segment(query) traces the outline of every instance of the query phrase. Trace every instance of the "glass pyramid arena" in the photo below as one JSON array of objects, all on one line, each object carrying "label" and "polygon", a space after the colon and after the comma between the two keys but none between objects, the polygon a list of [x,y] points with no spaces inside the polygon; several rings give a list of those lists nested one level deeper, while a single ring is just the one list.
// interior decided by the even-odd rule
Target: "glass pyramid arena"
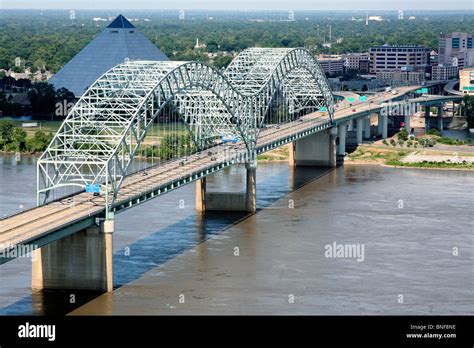
[{"label": "glass pyramid arena", "polygon": [[99,34],[50,79],[49,83],[53,84],[56,89],[64,87],[71,91],[76,97],[80,97],[93,82],[109,69],[127,60],[168,60],[168,57],[164,54],[140,32],[136,30],[135,26],[131,23],[123,16],[119,15]]}]

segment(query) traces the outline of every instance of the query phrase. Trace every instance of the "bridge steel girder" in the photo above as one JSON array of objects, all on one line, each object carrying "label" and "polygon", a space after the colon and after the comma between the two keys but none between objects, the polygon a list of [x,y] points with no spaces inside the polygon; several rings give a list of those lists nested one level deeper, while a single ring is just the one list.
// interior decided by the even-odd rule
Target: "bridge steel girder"
[{"label": "bridge steel girder", "polygon": [[[317,108],[323,106],[327,108],[326,119],[331,123],[334,110],[333,96],[323,71],[314,57],[306,49],[266,48],[251,48],[240,53],[223,73],[203,63],[170,61],[129,61],[118,65],[106,72],[92,84],[72,109],[37,164],[37,187],[38,205],[46,202],[50,191],[65,186],[75,186],[82,190],[89,184],[105,184],[106,212],[110,207],[117,195],[134,156],[153,122],[163,108],[170,103],[174,104],[182,120],[191,132],[195,143],[199,146],[225,132],[236,133],[244,142],[251,158],[254,154],[259,132],[271,102],[278,91],[283,90],[299,112],[310,105]],[[40,201],[41,194],[45,200]]]}]

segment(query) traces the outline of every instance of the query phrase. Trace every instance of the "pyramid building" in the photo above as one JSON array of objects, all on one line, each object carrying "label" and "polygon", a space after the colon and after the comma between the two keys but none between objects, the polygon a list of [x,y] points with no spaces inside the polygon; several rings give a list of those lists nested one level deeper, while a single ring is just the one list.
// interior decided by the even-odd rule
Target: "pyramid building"
[{"label": "pyramid building", "polygon": [[168,60],[167,56],[163,53],[128,21],[124,16],[119,15],[97,36],[48,81],[57,89],[64,87],[71,91],[76,97],[80,97],[94,81],[111,68],[127,60]]}]

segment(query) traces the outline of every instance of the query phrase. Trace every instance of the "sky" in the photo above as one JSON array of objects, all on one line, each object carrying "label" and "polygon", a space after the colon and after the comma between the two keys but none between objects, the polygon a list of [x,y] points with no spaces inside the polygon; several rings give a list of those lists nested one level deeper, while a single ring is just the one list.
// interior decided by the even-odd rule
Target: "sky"
[{"label": "sky", "polygon": [[474,10],[474,0],[334,0],[330,1],[326,0],[170,0],[166,1],[152,0],[0,0],[0,8],[7,9],[26,9],[30,8],[41,9],[133,9],[137,10],[144,9],[181,9],[238,10],[310,10],[397,10],[401,9],[406,10],[414,9],[419,10],[436,10],[447,9],[452,10],[467,9]]}]

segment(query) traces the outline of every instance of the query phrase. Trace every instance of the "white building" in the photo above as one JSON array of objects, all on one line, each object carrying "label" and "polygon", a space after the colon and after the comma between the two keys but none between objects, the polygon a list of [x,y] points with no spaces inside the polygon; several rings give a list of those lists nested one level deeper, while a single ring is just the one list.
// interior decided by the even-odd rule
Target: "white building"
[{"label": "white building", "polygon": [[368,19],[370,21],[383,21],[383,17],[381,16],[369,16]]}]

